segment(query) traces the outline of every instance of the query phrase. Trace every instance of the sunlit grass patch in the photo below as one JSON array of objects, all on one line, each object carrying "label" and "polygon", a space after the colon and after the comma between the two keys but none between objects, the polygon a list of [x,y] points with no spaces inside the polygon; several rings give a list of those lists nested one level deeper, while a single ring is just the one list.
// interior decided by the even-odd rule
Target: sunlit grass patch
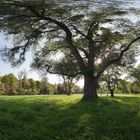
[{"label": "sunlit grass patch", "polygon": [[82,95],[74,95],[70,96],[60,95],[52,95],[50,96],[15,96],[11,97],[1,96],[0,99],[0,140],[62,140],[122,140],[139,140],[140,138],[140,95],[118,95],[113,98],[105,95],[95,100],[88,102],[81,102]]}]

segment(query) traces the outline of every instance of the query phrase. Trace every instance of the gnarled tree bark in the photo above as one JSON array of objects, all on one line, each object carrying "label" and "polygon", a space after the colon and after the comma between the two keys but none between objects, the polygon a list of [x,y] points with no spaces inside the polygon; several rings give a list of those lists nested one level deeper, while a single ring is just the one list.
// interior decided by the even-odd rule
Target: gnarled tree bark
[{"label": "gnarled tree bark", "polygon": [[95,77],[91,76],[85,76],[84,79],[84,93],[83,100],[85,101],[97,98],[98,97],[97,93],[97,89],[98,81]]}]

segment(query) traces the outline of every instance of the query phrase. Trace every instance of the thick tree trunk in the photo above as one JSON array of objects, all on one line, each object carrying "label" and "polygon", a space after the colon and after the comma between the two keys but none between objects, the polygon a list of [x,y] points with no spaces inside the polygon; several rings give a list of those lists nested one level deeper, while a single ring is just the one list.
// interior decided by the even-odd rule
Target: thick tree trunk
[{"label": "thick tree trunk", "polygon": [[67,95],[71,95],[72,93],[72,89],[70,85],[67,85],[66,91],[67,93]]},{"label": "thick tree trunk", "polygon": [[67,91],[67,94],[68,96],[72,94],[71,91]]},{"label": "thick tree trunk", "polygon": [[84,86],[84,93],[83,100],[86,101],[97,98],[98,97],[97,94],[97,83],[98,83],[96,78],[90,76],[86,77],[85,77],[84,81],[85,79],[84,83],[85,81]]},{"label": "thick tree trunk", "polygon": [[111,97],[114,97],[114,90],[110,90]]}]

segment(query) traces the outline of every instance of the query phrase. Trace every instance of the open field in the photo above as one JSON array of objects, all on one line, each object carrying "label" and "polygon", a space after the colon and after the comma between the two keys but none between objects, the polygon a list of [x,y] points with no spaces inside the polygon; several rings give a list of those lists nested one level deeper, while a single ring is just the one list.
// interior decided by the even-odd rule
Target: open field
[{"label": "open field", "polygon": [[1,96],[0,99],[0,140],[140,140],[140,95],[119,95],[114,98],[104,96],[98,99],[87,103],[85,102],[80,102],[81,95],[64,96],[64,95],[53,96],[15,96],[11,97]]}]

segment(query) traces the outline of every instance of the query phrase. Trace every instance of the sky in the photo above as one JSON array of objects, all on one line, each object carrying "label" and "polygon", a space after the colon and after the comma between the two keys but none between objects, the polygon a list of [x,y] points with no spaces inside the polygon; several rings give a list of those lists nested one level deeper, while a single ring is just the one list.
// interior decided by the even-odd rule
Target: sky
[{"label": "sky", "polygon": [[[7,73],[12,73],[16,75],[18,75],[19,72],[23,70],[27,70],[29,72],[29,76],[31,74],[33,74],[35,78],[36,79],[40,78],[35,74],[34,74],[31,72],[29,71],[31,71],[29,65],[30,67],[30,64],[31,60],[32,60],[30,56],[29,56],[28,57],[28,62],[27,60],[24,64],[23,62],[23,65],[16,67],[12,67],[10,63],[6,62],[6,63],[0,59],[0,75],[9,74]],[[10,37],[7,39],[5,39],[5,37],[3,33],[0,33],[0,46],[2,47],[6,46],[11,47],[12,45],[12,39],[10,39]],[[28,54],[29,55],[29,52]]]},{"label": "sky", "polygon": [[[41,74],[40,76],[39,72],[35,71],[30,68],[30,65],[32,61],[32,56],[31,52],[28,52],[27,55],[26,60],[21,66],[13,67],[12,67],[10,63],[6,62],[4,62],[1,58],[0,61],[0,75],[4,75],[7,74],[12,73],[16,76],[18,76],[19,72],[22,71],[26,71],[27,73],[28,78],[32,78],[36,80],[40,80],[41,78]],[[2,32],[0,34],[0,47],[9,46],[7,47],[12,47],[13,41],[12,42],[12,37],[8,37],[8,39],[6,38]],[[60,78],[56,77],[58,76],[52,75],[48,75],[48,78],[49,82],[53,84],[58,83],[59,80],[60,82]]]},{"label": "sky", "polygon": [[[11,65],[12,64],[8,63],[3,62],[0,58],[0,75],[4,75],[7,74],[12,73],[16,76],[18,76],[18,73],[23,70],[26,70],[27,72],[27,74],[28,78],[32,78],[36,80],[40,80],[41,78],[40,74],[38,73],[40,72],[35,71],[30,68],[30,64],[32,61],[32,55],[30,51],[27,55],[27,60],[19,67],[11,67]],[[11,47],[13,43],[12,41],[12,37],[8,37],[10,38],[6,39],[3,33],[1,31],[0,34],[0,48],[6,46],[7,46]],[[58,76],[54,75],[48,75],[48,81],[53,84],[55,84],[61,82],[61,80]],[[140,8],[140,0],[135,0],[135,2],[130,6],[133,7]],[[80,85],[78,86],[83,87],[84,83],[83,80],[80,80],[77,85]],[[137,20],[137,17],[131,16],[133,17],[131,17],[134,22]],[[137,58],[138,62],[139,64],[140,62],[140,57]]]},{"label": "sky", "polygon": [[[28,52],[27,54],[26,61],[20,66],[12,67],[10,63],[6,62],[4,62],[0,57],[0,75],[4,75],[6,74],[13,73],[17,78],[20,71],[26,71],[27,73],[27,77],[29,78],[33,78],[35,80],[40,80],[42,77],[39,72],[34,70],[30,68],[30,65],[32,61],[32,56],[31,52]],[[1,31],[0,33],[0,48],[4,47],[5,46],[11,47],[13,46],[12,43],[13,45],[12,37],[8,37],[8,39]],[[46,76],[48,77],[48,81],[53,84],[62,83],[62,79],[59,77],[55,75],[49,74]],[[83,80],[81,80],[76,84],[79,85],[80,87],[84,87],[82,86],[84,85]]]}]

